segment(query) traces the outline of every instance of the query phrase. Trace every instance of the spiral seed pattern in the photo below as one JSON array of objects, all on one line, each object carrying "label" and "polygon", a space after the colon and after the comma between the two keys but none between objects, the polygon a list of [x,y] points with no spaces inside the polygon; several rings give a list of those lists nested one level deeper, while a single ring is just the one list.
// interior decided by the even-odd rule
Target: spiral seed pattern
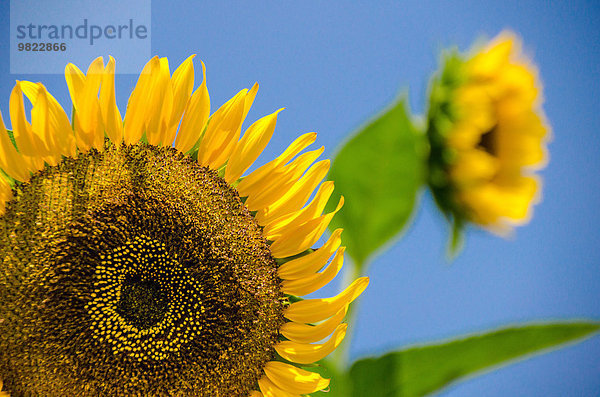
[{"label": "spiral seed pattern", "polygon": [[16,185],[4,216],[0,217],[0,368],[5,388],[14,396],[115,396],[119,395],[168,396],[172,395],[241,396],[255,390],[266,362],[272,360],[283,319],[282,311],[287,301],[280,289],[277,267],[261,229],[236,192],[217,173],[199,165],[194,160],[170,148],[159,148],[144,144],[115,147],[108,144],[102,153],[94,150],[45,169],[33,176],[29,182]]}]

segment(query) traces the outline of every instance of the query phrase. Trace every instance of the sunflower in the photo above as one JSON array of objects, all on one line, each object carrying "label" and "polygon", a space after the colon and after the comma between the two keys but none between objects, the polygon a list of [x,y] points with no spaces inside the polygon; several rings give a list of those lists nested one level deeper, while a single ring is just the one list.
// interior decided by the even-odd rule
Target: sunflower
[{"label": "sunflower", "polygon": [[[0,259],[0,372],[6,392],[15,395],[71,396],[120,395],[298,396],[328,388],[329,381],[309,369],[343,341],[347,326],[343,321],[349,304],[367,287],[368,278],[359,278],[337,296],[319,299],[300,299],[330,282],[342,268],[344,249],[338,228],[320,248],[312,250],[343,203],[343,197],[334,212],[322,213],[334,187],[331,181],[323,181],[329,169],[329,160],[317,161],[324,148],[303,152],[317,137],[313,132],[298,137],[280,156],[242,177],[272,138],[279,110],[251,124],[240,139],[242,125],[257,93],[258,85],[240,91],[211,115],[204,65],[202,84],[194,91],[193,55],[170,74],[167,58],[152,58],[145,66],[130,97],[124,121],[115,103],[114,58],[105,65],[101,57],[93,61],[85,74],[70,63],[64,71],[73,106],[72,120],[42,84],[18,80],[10,96],[10,132],[0,117]],[[30,121],[26,115],[23,93],[31,104]]]},{"label": "sunflower", "polygon": [[496,232],[507,232],[512,226],[527,222],[530,218],[532,205],[540,199],[540,181],[533,171],[544,166],[547,158],[545,146],[549,131],[541,105],[541,89],[536,70],[521,53],[519,42],[513,34],[504,31],[480,51],[469,57],[454,52],[448,55],[440,73],[433,83],[431,93],[428,134],[431,145],[430,166],[431,172],[430,185],[440,206],[458,224],[469,221]]}]

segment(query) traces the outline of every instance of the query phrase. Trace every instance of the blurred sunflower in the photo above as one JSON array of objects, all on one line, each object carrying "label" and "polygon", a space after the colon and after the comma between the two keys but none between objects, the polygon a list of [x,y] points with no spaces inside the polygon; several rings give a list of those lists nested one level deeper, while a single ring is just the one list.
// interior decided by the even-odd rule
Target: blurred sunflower
[{"label": "blurred sunflower", "polygon": [[513,34],[504,32],[486,45],[483,49],[468,57],[455,52],[448,54],[440,72],[433,81],[428,116],[428,135],[431,147],[430,162],[430,185],[440,207],[454,222],[458,230],[467,220],[495,232],[505,233],[514,225],[525,223],[530,219],[532,205],[540,199],[541,181],[532,171],[544,166],[547,160],[546,147],[549,131],[541,105],[541,87],[535,67],[521,54],[519,41]]},{"label": "blurred sunflower", "polygon": [[[297,296],[309,294],[331,281],[342,267],[341,230],[336,230],[320,249],[312,249],[343,202],[333,212],[322,214],[333,189],[333,182],[322,182],[329,169],[329,160],[316,161],[324,148],[300,153],[317,139],[314,132],[300,136],[278,157],[242,178],[271,139],[279,110],[253,123],[240,138],[241,128],[259,87],[242,90],[211,115],[206,78],[195,92],[192,55],[171,76],[167,59],[155,57],[146,64],[130,97],[124,123],[115,102],[113,57],[105,66],[101,57],[92,62],[86,74],[70,63],[64,72],[73,104],[72,122],[42,84],[18,80],[10,96],[10,118],[13,130],[8,132],[0,117],[0,259],[0,372],[6,391],[15,395],[113,395],[299,396],[327,388],[330,381],[301,367],[324,358],[338,346],[347,332],[343,321],[348,305],[366,289],[368,278],[359,278],[335,298],[301,300]],[[32,104],[30,122],[26,116],[23,93]]]}]

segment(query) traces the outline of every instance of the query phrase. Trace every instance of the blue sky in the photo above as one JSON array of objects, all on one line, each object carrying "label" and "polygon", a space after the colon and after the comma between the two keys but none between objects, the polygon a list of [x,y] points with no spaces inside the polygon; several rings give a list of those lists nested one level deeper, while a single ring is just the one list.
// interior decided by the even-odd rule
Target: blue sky
[{"label": "blue sky", "polygon": [[[368,272],[372,283],[362,298],[352,353],[355,358],[386,352],[394,347],[448,337],[526,321],[580,318],[600,319],[600,182],[600,105],[600,9],[594,1],[549,2],[541,1],[398,1],[210,2],[153,0],[152,5],[152,54],[168,57],[173,68],[194,52],[205,62],[212,104],[220,105],[240,89],[259,81],[260,90],[248,118],[252,121],[283,106],[275,135],[259,162],[280,153],[287,144],[300,133],[316,131],[329,156],[348,134],[406,89],[415,114],[423,112],[429,75],[437,68],[440,50],[454,44],[463,50],[482,35],[491,37],[508,27],[522,36],[526,52],[535,59],[544,83],[545,110],[553,128],[549,165],[542,173],[544,180],[543,202],[536,207],[533,220],[507,241],[478,230],[469,231],[464,252],[451,264],[444,259],[447,229],[428,195],[425,191],[413,224],[403,239],[375,259]],[[600,337],[595,337],[578,345],[541,356],[454,386],[442,394],[450,396],[529,396],[600,395]],[[67,110],[71,106],[63,76],[55,75],[9,75],[8,4],[1,2],[0,13],[0,109],[7,120],[9,95],[15,79],[42,81]],[[117,77],[117,96],[122,112],[137,76],[125,75]]]}]

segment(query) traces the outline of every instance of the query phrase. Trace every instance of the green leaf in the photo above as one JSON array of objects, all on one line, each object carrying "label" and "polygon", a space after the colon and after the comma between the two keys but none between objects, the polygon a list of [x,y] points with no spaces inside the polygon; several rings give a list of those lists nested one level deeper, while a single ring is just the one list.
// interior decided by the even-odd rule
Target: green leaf
[{"label": "green leaf", "polygon": [[[337,193],[345,196],[345,205],[333,219],[330,229],[344,228],[344,240],[353,259],[360,267],[379,248],[399,233],[412,215],[418,190],[423,185],[426,148],[424,141],[424,134],[419,133],[412,123],[404,100],[400,100],[353,135],[341,148],[334,159],[331,168],[329,178],[335,182]],[[338,204],[336,199],[330,201],[330,205]]]},{"label": "green leaf", "polygon": [[333,361],[326,359],[319,361],[317,366],[305,369],[321,374],[325,378],[330,379],[330,385],[325,391],[312,394],[315,397],[347,397],[351,396],[351,388],[352,386],[347,373],[342,372],[337,369]]},{"label": "green leaf", "polygon": [[569,323],[536,324],[516,328],[512,327],[442,343],[411,348],[385,355],[379,358],[361,360],[355,363],[349,372],[353,385],[353,397],[366,397],[370,396],[391,397],[421,396],[438,390],[466,376],[474,376],[485,370],[492,370],[519,359],[523,359],[558,346],[590,335],[600,330],[600,324],[596,322],[575,322]]}]

